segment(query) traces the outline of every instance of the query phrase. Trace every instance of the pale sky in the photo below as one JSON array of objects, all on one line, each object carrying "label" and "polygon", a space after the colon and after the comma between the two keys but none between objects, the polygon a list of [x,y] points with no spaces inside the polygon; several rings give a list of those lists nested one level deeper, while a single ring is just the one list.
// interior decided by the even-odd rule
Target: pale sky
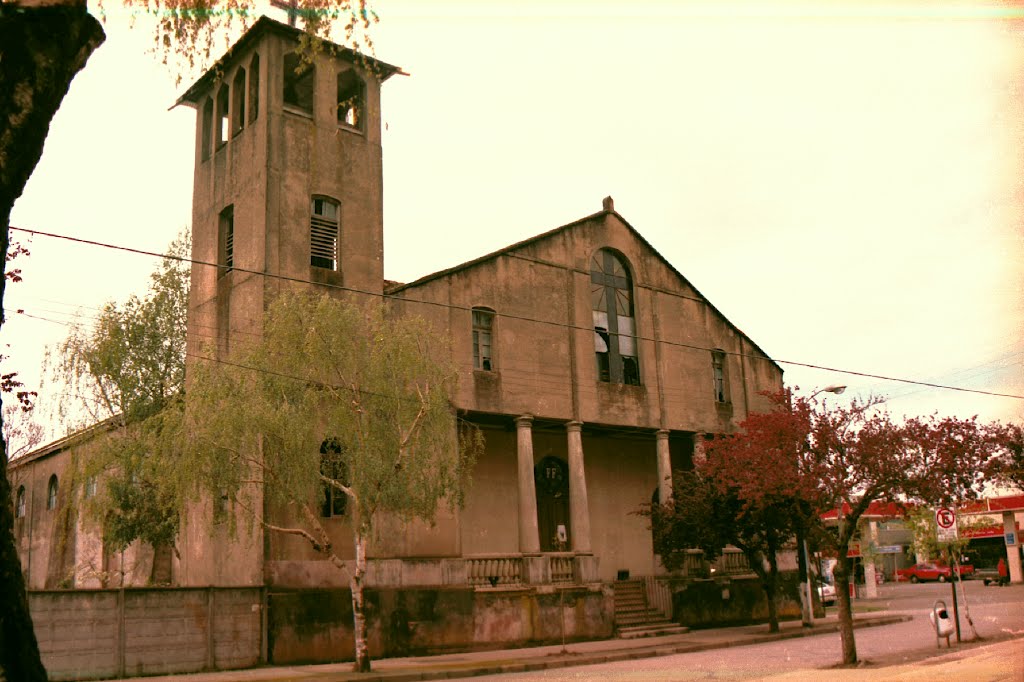
[{"label": "pale sky", "polygon": [[[927,388],[795,366],[786,361],[1024,396],[1024,13],[994,3],[850,2],[438,2],[379,0],[375,55],[409,72],[385,83],[384,96],[385,277],[406,282],[596,212],[609,194],[619,212],[723,313],[784,367],[787,382],[808,392],[831,383],[850,386],[838,402],[871,392],[885,396],[893,414],[949,414],[1006,420],[1024,420],[1024,400]],[[114,17],[107,40],[74,82],[51,128],[42,160],[13,212],[12,225],[161,252],[190,220],[195,114],[190,108],[168,109],[186,86],[143,51],[151,39],[144,30],[126,31]],[[91,316],[104,301],[144,289],[153,259],[38,236],[28,243],[32,256],[19,262],[26,281],[8,288],[7,306],[50,321],[10,313],[1,337],[10,347],[7,365],[37,389],[42,348],[61,339],[75,313]]]}]

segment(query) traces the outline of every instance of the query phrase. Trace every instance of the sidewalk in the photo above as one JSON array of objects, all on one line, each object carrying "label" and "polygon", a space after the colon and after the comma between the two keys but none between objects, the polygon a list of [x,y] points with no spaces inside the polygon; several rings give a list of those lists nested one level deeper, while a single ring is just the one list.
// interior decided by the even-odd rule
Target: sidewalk
[{"label": "sidewalk", "polygon": [[[408,682],[532,671],[643,658],[690,652],[750,645],[787,639],[833,633],[838,630],[837,616],[815,620],[815,627],[804,629],[799,621],[780,623],[780,633],[767,633],[767,624],[697,630],[683,634],[627,640],[617,639],[591,641],[538,647],[374,660],[372,673],[358,674],[351,671],[351,662],[327,664],[265,667],[243,670],[185,674],[159,677],[128,678],[137,682],[180,682],[184,680],[199,682],[283,682],[287,680],[314,681]],[[907,621],[912,616],[896,613],[856,615],[855,628],[862,628]]]}]

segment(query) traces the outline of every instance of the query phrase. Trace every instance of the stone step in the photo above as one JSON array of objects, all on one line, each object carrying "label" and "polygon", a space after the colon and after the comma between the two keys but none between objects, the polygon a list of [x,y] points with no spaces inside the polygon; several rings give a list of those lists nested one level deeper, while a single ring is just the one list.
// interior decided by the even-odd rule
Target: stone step
[{"label": "stone step", "polygon": [[689,628],[667,621],[663,623],[655,623],[646,625],[623,627],[617,629],[618,637],[622,639],[629,639],[680,634],[684,634],[688,632]]}]

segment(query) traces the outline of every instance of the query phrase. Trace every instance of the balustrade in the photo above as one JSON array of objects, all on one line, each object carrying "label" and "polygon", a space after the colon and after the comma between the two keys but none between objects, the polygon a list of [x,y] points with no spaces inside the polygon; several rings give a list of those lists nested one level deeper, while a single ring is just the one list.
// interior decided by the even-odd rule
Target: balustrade
[{"label": "balustrade", "polygon": [[523,572],[522,557],[500,556],[494,557],[475,557],[466,559],[468,581],[471,586],[488,586],[493,587],[504,586],[521,585]]}]

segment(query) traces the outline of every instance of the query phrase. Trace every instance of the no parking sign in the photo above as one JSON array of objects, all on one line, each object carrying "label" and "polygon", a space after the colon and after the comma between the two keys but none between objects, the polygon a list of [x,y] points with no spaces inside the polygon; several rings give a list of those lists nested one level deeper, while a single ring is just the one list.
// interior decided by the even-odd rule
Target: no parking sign
[{"label": "no parking sign", "polygon": [[935,514],[937,530],[937,540],[939,543],[956,541],[958,537],[956,519],[955,513],[952,509],[939,507]]}]

